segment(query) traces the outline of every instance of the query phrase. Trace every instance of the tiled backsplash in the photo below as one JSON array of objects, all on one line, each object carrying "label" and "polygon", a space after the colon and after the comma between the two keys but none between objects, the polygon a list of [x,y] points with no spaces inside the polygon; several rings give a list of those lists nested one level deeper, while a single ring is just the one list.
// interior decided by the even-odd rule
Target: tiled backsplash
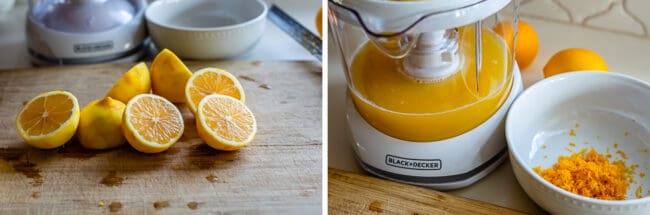
[{"label": "tiled backsplash", "polygon": [[579,25],[590,28],[632,35],[641,37],[650,38],[650,1],[646,0],[522,0],[520,6],[520,14],[524,19],[528,17]]}]

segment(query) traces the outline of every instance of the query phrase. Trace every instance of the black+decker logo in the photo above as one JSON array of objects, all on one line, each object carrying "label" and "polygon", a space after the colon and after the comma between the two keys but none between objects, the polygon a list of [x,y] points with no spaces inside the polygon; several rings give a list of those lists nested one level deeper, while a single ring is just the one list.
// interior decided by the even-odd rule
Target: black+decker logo
[{"label": "black+decker logo", "polygon": [[95,52],[109,50],[114,48],[114,46],[113,41],[104,41],[102,42],[93,43],[79,44],[74,44],[73,47],[73,51],[76,53],[82,53]]},{"label": "black+decker logo", "polygon": [[400,157],[388,154],[385,159],[385,163],[390,166],[407,169],[420,170],[440,170],[442,167],[442,163],[440,159],[413,159]]}]

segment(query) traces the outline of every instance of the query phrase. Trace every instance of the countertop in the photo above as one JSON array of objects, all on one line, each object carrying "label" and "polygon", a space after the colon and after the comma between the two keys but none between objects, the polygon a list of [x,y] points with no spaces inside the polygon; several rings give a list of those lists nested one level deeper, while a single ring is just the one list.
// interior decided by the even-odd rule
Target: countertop
[{"label": "countertop", "polygon": [[[250,145],[235,151],[226,152],[212,149],[198,136],[193,115],[185,105],[177,105],[185,125],[182,137],[168,150],[154,154],[141,154],[128,144],[109,150],[84,150],[75,137],[63,146],[53,150],[39,150],[24,143],[13,127],[16,113],[27,99],[41,92],[61,88],[74,94],[81,105],[102,97],[118,78],[132,66],[128,64],[104,64],[84,66],[54,67],[0,70],[0,185],[0,214],[109,214],[184,214],[319,214],[322,208],[322,140],[322,77],[320,73],[321,64],[313,61],[251,61],[185,61],[185,65],[193,71],[217,64],[237,77],[248,77],[240,83],[246,91],[246,104],[254,114],[257,122],[257,133]],[[273,87],[261,88],[262,83]]]},{"label": "countertop", "polygon": [[[532,66],[522,71],[524,82],[527,87],[542,79],[542,69],[544,65],[553,54],[563,49],[573,47],[581,47],[590,49],[600,54],[608,64],[610,71],[630,75],[650,83],[650,40],[647,29],[648,19],[644,20],[638,16],[631,16],[638,26],[631,22],[627,23],[630,19],[619,13],[628,11],[629,4],[638,1],[628,1],[624,4],[617,1],[603,1],[610,3],[604,5],[602,11],[593,7],[591,12],[600,15],[590,16],[584,15],[583,11],[567,9],[566,5],[556,5],[555,1],[532,0],[524,2],[521,8],[521,19],[531,24],[537,31],[540,41],[540,49],[535,61]],[[345,105],[346,83],[339,56],[335,45],[330,42],[329,47],[328,102],[328,166],[336,168],[366,174],[354,160],[350,137],[345,120]],[[493,172],[478,182],[466,188],[450,191],[448,193],[487,202],[533,214],[544,214],[543,210],[530,199],[519,185],[515,178],[508,159]],[[621,28],[621,25],[633,25],[629,28]],[[551,11],[546,13],[538,11],[538,9]],[[650,4],[644,3],[646,10]],[[602,25],[612,26],[607,29]]]},{"label": "countertop", "polygon": [[[0,54],[0,69],[21,68],[32,67],[27,49],[25,29],[26,12],[28,8],[28,4],[26,0],[17,0],[12,10],[4,14],[0,14],[0,50],[4,50]],[[311,61],[316,59],[284,32],[278,28],[271,22],[267,20],[266,31],[256,47],[249,52],[232,59],[235,60],[304,60]],[[266,0],[266,2],[276,4],[297,20],[304,26],[313,32],[317,32],[315,28],[315,16],[322,2],[319,0],[297,1],[289,0]]]}]

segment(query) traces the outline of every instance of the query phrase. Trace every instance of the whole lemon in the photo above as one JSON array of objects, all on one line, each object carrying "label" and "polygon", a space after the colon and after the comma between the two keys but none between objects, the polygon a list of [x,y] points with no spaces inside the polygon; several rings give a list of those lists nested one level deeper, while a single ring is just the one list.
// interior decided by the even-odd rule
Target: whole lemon
[{"label": "whole lemon", "polygon": [[[533,63],[538,52],[539,46],[539,40],[537,34],[535,30],[531,25],[521,19],[518,23],[518,31],[516,41],[514,44],[516,45],[515,56],[518,65],[521,70],[525,69]],[[494,31],[505,39],[508,46],[511,50],[513,47],[513,25],[511,21],[504,21],[499,23],[494,26]]]},{"label": "whole lemon", "polygon": [[167,49],[163,49],[155,58],[151,65],[151,76],[153,93],[161,96],[172,102],[177,103],[185,102],[185,96],[184,92],[187,80],[191,77],[192,73],[178,57],[171,51]]},{"label": "whole lemon", "polygon": [[543,69],[544,77],[548,77],[562,73],[574,71],[586,70],[597,71],[601,71],[608,72],[608,67],[606,63],[602,57],[596,53],[590,50],[582,48],[568,48],[570,49],[565,49],[558,52],[551,57]]},{"label": "whole lemon", "polygon": [[151,89],[151,83],[150,74],[146,64],[144,63],[140,63],[134,66],[121,77],[108,92],[105,97],[110,97],[118,100],[124,103],[126,103],[133,97],[139,94],[145,93],[149,93]]},{"label": "whole lemon", "polygon": [[86,148],[93,149],[106,149],[116,147],[124,144],[126,140],[121,131],[122,118],[125,108],[125,104],[118,100],[108,97],[98,100],[92,101],[81,110],[79,125],[77,131],[77,137],[81,145]]}]

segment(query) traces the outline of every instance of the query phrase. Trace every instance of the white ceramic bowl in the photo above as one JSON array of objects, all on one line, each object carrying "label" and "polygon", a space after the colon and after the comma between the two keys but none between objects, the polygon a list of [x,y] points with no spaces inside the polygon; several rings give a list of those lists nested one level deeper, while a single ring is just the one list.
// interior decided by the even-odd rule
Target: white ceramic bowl
[{"label": "white ceramic bowl", "polygon": [[[554,214],[650,214],[650,198],[647,193],[650,188],[650,176],[640,177],[639,172],[649,174],[650,154],[643,150],[650,149],[650,85],[634,78],[614,73],[592,72],[575,72],[554,76],[539,82],[522,93],[512,106],[506,120],[506,135],[508,142],[510,158],[516,178],[527,194],[544,209]],[[627,200],[617,201],[600,200],[581,196],[564,190],[548,182],[532,170],[536,167],[548,168],[557,162],[558,156],[572,154],[569,150],[576,152],[593,147],[604,155],[608,147],[612,155],[611,161],[623,158],[614,151],[623,150],[629,158],[625,160],[627,165],[638,164],[635,176],[636,184],[631,184],[627,191]],[[635,190],[642,185],[642,199],[635,198]],[[574,142],[576,146],[572,147],[568,142]],[[613,143],[618,143],[618,148],[614,148]],[[572,129],[576,135],[570,135]]]},{"label": "white ceramic bowl", "polygon": [[260,0],[160,0],[151,4],[145,13],[149,32],[154,42],[159,49],[167,48],[176,53],[179,57],[189,59],[215,59],[233,57],[252,49],[261,37],[265,29],[267,9],[267,5]]}]

